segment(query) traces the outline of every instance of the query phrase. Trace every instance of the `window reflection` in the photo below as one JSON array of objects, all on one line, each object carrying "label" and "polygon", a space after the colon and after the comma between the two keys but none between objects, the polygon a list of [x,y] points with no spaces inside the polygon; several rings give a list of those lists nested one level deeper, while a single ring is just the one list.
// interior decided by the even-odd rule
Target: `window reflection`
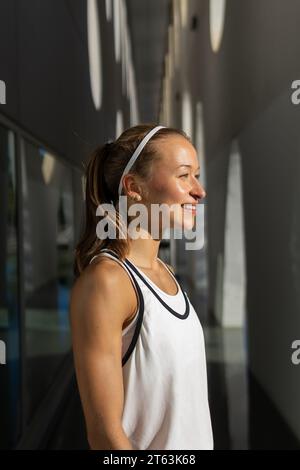
[{"label": "window reflection", "polygon": [[0,185],[1,189],[0,208],[0,216],[1,220],[0,229],[0,339],[5,345],[5,364],[0,365],[0,446],[4,449],[15,445],[19,433],[20,387],[20,362],[17,295],[18,291],[17,278],[17,247],[16,224],[16,190],[15,167],[15,138],[13,133],[0,125]]},{"label": "window reflection", "polygon": [[26,415],[27,421],[31,419],[34,410],[38,405],[54,378],[56,372],[64,354],[70,349],[70,335],[68,317],[69,293],[72,281],[72,269],[74,236],[72,182],[72,171],[51,154],[24,140],[21,147],[22,171],[24,276],[25,288],[26,363],[25,391],[26,401]]}]

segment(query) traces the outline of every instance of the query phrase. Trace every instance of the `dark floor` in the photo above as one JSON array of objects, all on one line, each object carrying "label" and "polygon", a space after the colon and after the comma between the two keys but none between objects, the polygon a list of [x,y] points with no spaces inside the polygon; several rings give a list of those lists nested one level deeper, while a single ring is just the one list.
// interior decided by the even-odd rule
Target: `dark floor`
[{"label": "dark floor", "polygon": [[300,449],[300,444],[275,407],[246,366],[246,350],[242,329],[236,328],[204,328],[206,341],[206,348],[208,367],[208,376],[210,403],[215,445],[215,449],[243,450],[250,449],[283,450]]}]

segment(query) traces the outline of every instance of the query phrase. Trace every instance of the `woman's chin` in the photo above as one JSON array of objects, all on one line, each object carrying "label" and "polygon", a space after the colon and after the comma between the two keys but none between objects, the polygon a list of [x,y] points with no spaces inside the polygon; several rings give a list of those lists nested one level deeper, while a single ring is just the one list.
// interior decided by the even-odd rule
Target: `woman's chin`
[{"label": "woman's chin", "polygon": [[195,224],[194,225],[194,221],[190,222],[188,222],[187,224],[187,222],[183,224],[183,230],[192,230]]},{"label": "woman's chin", "polygon": [[189,215],[179,219],[174,219],[173,228],[176,229],[181,229],[182,231],[187,230],[192,230],[195,225],[195,216],[191,215],[192,216]]}]

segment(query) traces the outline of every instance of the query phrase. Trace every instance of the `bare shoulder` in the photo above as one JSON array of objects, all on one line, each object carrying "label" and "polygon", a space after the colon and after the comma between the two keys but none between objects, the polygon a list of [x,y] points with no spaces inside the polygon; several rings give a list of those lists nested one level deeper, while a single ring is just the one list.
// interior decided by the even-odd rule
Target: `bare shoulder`
[{"label": "bare shoulder", "polygon": [[72,289],[70,303],[70,312],[71,322],[85,320],[88,312],[88,316],[89,320],[96,319],[110,315],[112,321],[115,317],[122,323],[135,312],[137,304],[136,295],[130,279],[124,268],[121,267],[117,262],[105,257],[99,257],[96,261],[86,268],[83,272],[77,279]]}]

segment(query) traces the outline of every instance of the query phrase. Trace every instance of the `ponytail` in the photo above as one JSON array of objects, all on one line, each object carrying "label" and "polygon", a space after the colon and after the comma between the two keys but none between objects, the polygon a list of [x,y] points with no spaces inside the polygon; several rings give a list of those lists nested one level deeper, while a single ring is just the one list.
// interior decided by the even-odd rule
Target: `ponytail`
[{"label": "ponytail", "polygon": [[[113,143],[108,143],[103,146],[95,149],[90,158],[87,165],[85,175],[85,220],[83,233],[76,248],[75,253],[74,273],[76,277],[87,267],[91,259],[103,248],[109,247],[118,253],[122,260],[128,252],[127,239],[118,239],[114,240],[108,239],[103,240],[98,238],[96,232],[96,227],[98,222],[96,214],[96,210],[101,203],[114,202],[115,198],[113,194],[110,190],[105,177],[108,164],[107,162]],[[113,221],[112,217],[109,221],[115,223],[117,233],[125,230],[121,225],[120,216],[117,211]]]}]

